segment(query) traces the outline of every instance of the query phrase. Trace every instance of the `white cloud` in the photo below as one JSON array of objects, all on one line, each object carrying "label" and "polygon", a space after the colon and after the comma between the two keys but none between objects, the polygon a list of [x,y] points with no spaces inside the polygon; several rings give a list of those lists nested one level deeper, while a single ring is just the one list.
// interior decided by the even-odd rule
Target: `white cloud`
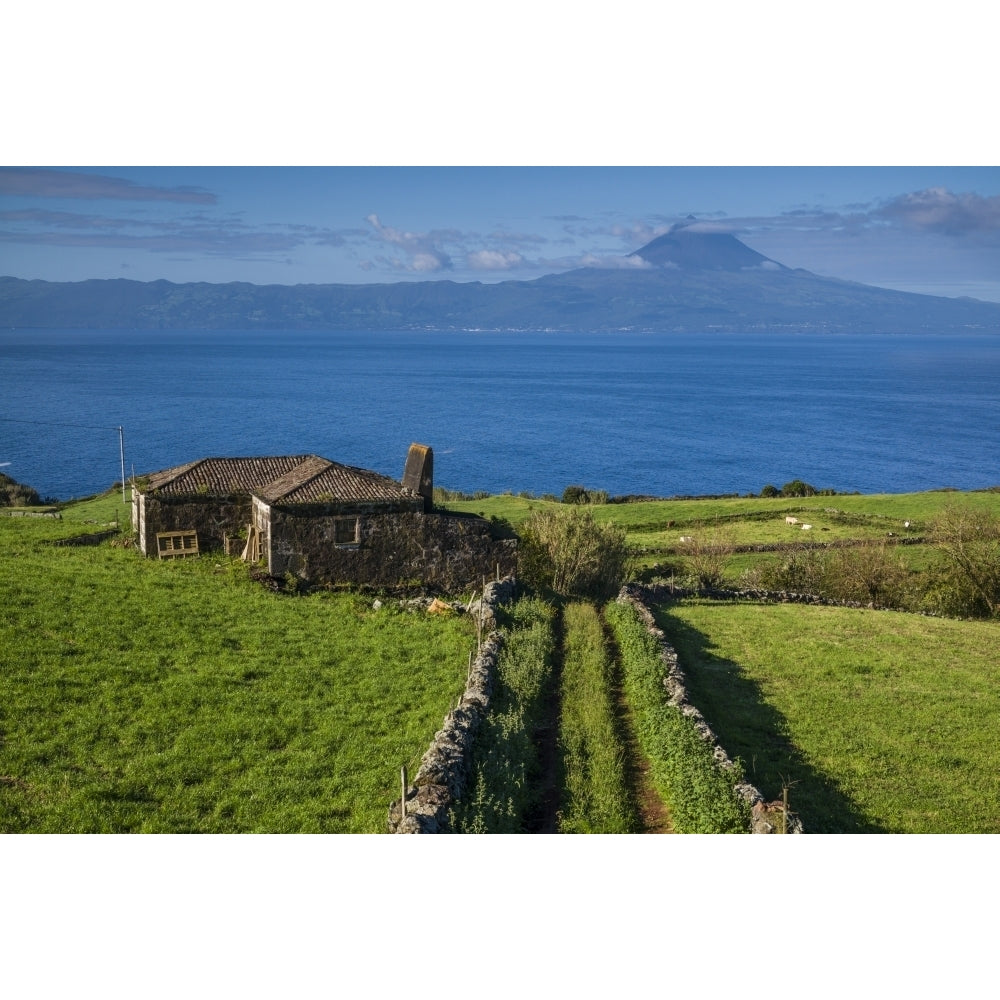
[{"label": "white cloud", "polygon": [[951,235],[959,235],[1000,231],[1000,196],[984,196],[969,192],[956,194],[943,187],[934,187],[901,195],[884,204],[873,214],[877,217],[899,223],[909,228],[939,232]]},{"label": "white cloud", "polygon": [[648,269],[654,266],[640,256],[598,255],[588,253],[583,255],[580,261],[580,266],[608,269]]},{"label": "white cloud", "polygon": [[365,218],[384,241],[398,247],[411,256],[409,264],[403,264],[401,269],[424,272],[450,269],[452,265],[451,257],[439,246],[440,239],[435,233],[416,233],[400,230],[382,224],[377,214],[372,213]]},{"label": "white cloud", "polygon": [[520,253],[509,251],[486,250],[472,251],[466,255],[466,263],[468,267],[477,270],[509,270],[526,265],[525,260]]},{"label": "white cloud", "polygon": [[412,258],[410,269],[421,272],[431,272],[443,269],[448,266],[435,253],[419,252],[415,252]]}]

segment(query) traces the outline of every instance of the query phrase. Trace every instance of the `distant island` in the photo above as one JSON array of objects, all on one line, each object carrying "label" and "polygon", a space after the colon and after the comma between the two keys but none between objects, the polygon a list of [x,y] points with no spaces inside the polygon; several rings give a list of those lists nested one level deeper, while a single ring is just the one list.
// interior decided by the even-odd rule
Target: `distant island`
[{"label": "distant island", "polygon": [[491,284],[445,280],[375,284],[256,285],[249,283],[181,283],[119,279],[56,282],[0,277],[0,327],[162,330],[321,330],[548,331],[771,332],[899,333],[979,331],[1000,332],[1000,303],[907,293],[817,275],[802,269],[791,269],[760,254],[729,234],[702,232],[691,222],[681,223],[611,267],[584,267],[527,281],[507,281]]}]

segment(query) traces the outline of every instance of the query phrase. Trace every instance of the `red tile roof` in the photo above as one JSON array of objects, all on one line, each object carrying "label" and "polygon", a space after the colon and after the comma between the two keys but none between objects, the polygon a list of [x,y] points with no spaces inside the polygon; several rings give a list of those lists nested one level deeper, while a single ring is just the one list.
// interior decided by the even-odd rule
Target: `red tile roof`
[{"label": "red tile roof", "polygon": [[257,495],[266,502],[297,503],[313,503],[329,501],[396,501],[413,498],[415,494],[404,488],[396,481],[371,471],[343,465],[315,456],[311,456],[287,474],[257,491]]},{"label": "red tile roof", "polygon": [[365,502],[387,502],[413,498],[417,495],[389,478],[374,472],[339,464],[315,455],[228,458],[207,458],[148,475],[148,490],[167,496],[227,496],[235,494],[255,494],[270,503]]}]

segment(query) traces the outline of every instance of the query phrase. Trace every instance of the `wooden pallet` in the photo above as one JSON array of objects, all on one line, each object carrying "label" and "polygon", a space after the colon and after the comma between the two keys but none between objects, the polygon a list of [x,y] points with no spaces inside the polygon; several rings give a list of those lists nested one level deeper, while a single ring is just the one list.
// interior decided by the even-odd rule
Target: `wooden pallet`
[{"label": "wooden pallet", "polygon": [[156,534],[159,559],[181,558],[199,555],[199,549],[197,531],[186,531],[162,532]]}]

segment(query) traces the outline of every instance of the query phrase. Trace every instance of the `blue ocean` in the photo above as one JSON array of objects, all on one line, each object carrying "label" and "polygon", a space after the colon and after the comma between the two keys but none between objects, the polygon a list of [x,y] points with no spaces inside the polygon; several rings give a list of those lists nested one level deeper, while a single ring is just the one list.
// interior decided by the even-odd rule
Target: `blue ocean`
[{"label": "blue ocean", "polygon": [[797,478],[839,491],[898,492],[951,487],[970,490],[1000,483],[1000,337],[993,335],[668,334],[181,332],[10,330],[0,333],[0,471],[52,498],[69,499],[105,490],[121,478],[121,440],[127,477],[206,457],[312,453],[400,478],[411,441],[434,447],[436,484],[460,491],[556,493],[573,483],[618,494],[669,496],[753,492]]}]

